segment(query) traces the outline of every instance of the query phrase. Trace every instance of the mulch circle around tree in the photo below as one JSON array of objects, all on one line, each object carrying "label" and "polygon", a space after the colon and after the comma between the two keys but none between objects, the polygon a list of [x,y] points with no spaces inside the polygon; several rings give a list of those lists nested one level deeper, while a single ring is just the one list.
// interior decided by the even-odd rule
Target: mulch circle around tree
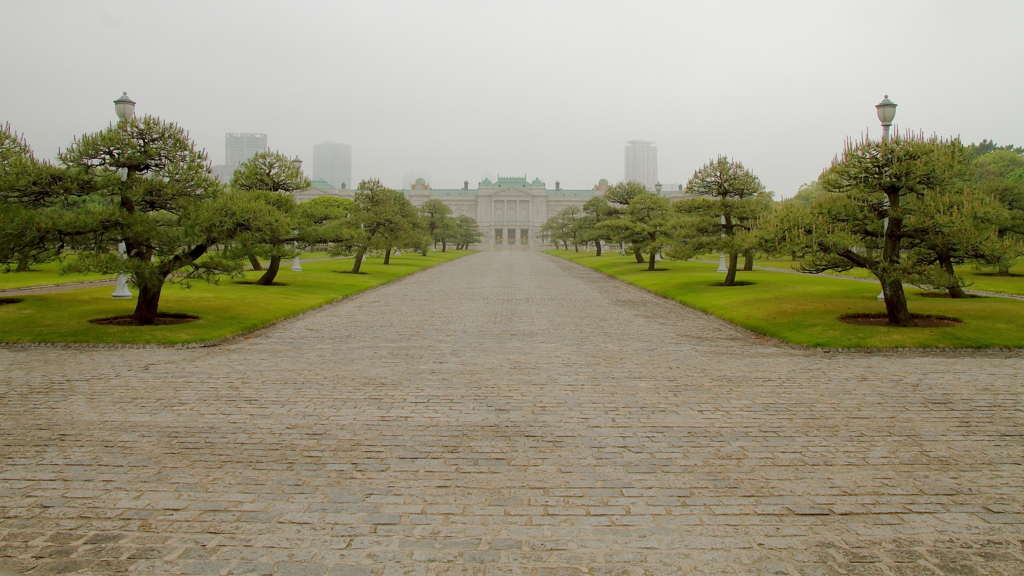
[{"label": "mulch circle around tree", "polygon": [[[755,285],[755,282],[737,281],[730,286],[744,286]],[[716,283],[710,284],[710,286],[721,287],[726,287],[727,285],[723,282]]]},{"label": "mulch circle around tree", "polygon": [[[158,313],[156,320],[152,325],[170,325],[188,323],[201,319],[197,316],[179,313]],[[135,326],[132,315],[119,316],[95,319],[88,322],[101,325]]]},{"label": "mulch circle around tree", "polygon": [[[840,316],[838,319],[843,323],[865,326],[875,326],[884,327],[893,325],[889,324],[887,315],[884,313],[863,313]],[[929,328],[948,327],[963,324],[963,321],[956,318],[937,315],[911,314],[916,323],[916,327]]]},{"label": "mulch circle around tree", "polygon": [[23,299],[19,298],[0,298],[0,305],[13,304],[23,302]]},{"label": "mulch circle around tree", "polygon": [[[259,285],[254,281],[234,281],[233,284],[248,285]],[[287,283],[279,282],[273,282],[269,285],[274,286],[287,286]]]},{"label": "mulch circle around tree", "polygon": [[[947,292],[919,292],[917,295],[924,297],[931,298],[952,298]],[[985,296],[974,294],[967,294],[965,298],[989,298]]]}]

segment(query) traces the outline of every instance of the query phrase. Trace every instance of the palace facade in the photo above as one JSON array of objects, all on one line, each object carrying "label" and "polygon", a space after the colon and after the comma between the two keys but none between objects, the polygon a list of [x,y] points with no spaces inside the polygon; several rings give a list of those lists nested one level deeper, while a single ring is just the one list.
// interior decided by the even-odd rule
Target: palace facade
[{"label": "palace facade", "polygon": [[[470,190],[468,180],[461,189],[434,189],[421,178],[402,191],[415,206],[420,206],[429,199],[439,199],[451,208],[454,215],[466,215],[475,219],[484,235],[483,243],[472,247],[479,249],[546,249],[553,246],[541,240],[539,232],[545,222],[563,208],[570,206],[582,206],[590,199],[604,194],[609,188],[607,179],[602,179],[590,190],[564,190],[557,181],[551,190],[538,177],[530,181],[525,177],[498,177],[493,183],[488,177],[478,183],[477,188]],[[318,196],[353,197],[355,191],[350,189],[336,189],[323,180],[315,180],[311,188],[295,194],[299,202]]]}]

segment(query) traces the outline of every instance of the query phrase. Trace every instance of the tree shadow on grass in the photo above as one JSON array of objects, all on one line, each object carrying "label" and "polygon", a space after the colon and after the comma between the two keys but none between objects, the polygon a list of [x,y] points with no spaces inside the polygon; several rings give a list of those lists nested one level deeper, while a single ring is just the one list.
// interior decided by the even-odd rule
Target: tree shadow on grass
[{"label": "tree shadow on grass", "polygon": [[755,282],[737,281],[730,286],[728,286],[723,282],[713,283],[709,286],[718,287],[725,287],[746,286],[755,285]]},{"label": "tree shadow on grass", "polygon": [[[952,298],[948,292],[918,292],[917,295],[928,298]],[[963,298],[968,298],[972,299],[977,298],[990,298],[986,296],[974,294],[968,294]]]},{"label": "tree shadow on grass", "polygon": [[[266,285],[257,284],[256,281],[234,281],[232,284],[265,286]],[[269,286],[287,286],[287,283],[277,282],[272,282]]]},{"label": "tree shadow on grass", "polygon": [[[200,317],[192,315],[180,313],[158,313],[155,322],[150,326],[170,325],[187,323],[195,321],[200,319]],[[101,325],[128,326],[142,326],[134,323],[132,314],[119,316],[89,320],[90,323]]]},{"label": "tree shadow on grass", "polygon": [[358,272],[346,271],[335,271],[336,273],[347,274],[357,274],[361,275],[368,274],[367,272],[361,272],[363,271]]},{"label": "tree shadow on grass", "polygon": [[890,324],[886,313],[858,313],[839,316],[838,320],[845,323],[861,326],[923,328],[931,328],[957,326],[963,324],[962,320],[951,317],[938,315],[920,314],[913,314],[911,315],[915,322],[916,326],[902,326]]},{"label": "tree shadow on grass", "polygon": [[0,298],[0,305],[16,304],[25,301],[20,298]]}]

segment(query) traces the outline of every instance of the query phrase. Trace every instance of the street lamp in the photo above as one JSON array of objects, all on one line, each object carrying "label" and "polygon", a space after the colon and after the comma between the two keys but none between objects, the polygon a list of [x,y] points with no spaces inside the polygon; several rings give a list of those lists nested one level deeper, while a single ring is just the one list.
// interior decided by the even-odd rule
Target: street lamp
[{"label": "street lamp", "polygon": [[[129,119],[134,117],[135,102],[130,99],[124,91],[122,96],[114,101],[115,107],[115,112],[119,120]],[[112,295],[112,299],[131,299],[133,296],[127,286],[128,282],[127,276],[123,273],[118,276],[116,288]],[[127,258],[125,241],[119,242],[118,251],[122,259]],[[125,180],[127,176],[127,170],[123,168],[120,171],[121,179]]]},{"label": "street lamp", "polygon": [[122,96],[114,101],[116,115],[121,120],[134,117],[135,102],[130,99],[124,91]]},{"label": "street lamp", "polygon": [[878,119],[881,123],[883,130],[882,142],[887,142],[889,138],[890,127],[895,116],[897,104],[889,100],[888,95],[886,95],[880,103],[875,106]]},{"label": "street lamp", "polygon": [[[881,123],[883,130],[882,142],[885,143],[889,141],[890,127],[895,116],[897,104],[890,100],[886,94],[884,98],[880,103],[875,106],[878,119]],[[883,247],[884,245],[884,232],[887,231],[888,223],[888,218],[885,218],[883,224]],[[878,300],[884,301],[884,289],[877,297]],[[885,204],[888,208],[888,199],[886,197]]]},{"label": "street lamp", "polygon": [[[292,265],[290,269],[293,272],[300,272],[303,270],[300,263],[300,258],[297,253],[295,257],[294,257]],[[302,160],[297,155],[291,160],[291,164],[301,173]],[[296,238],[295,245],[295,249],[298,250],[298,241]],[[297,229],[295,232],[296,236],[298,232]]]}]

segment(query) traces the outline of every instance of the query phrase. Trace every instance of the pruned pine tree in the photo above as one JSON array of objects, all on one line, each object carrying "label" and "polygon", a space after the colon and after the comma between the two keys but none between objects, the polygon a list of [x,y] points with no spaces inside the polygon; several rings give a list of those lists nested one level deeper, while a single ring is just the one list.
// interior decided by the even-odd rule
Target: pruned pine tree
[{"label": "pruned pine tree", "polygon": [[483,234],[474,218],[464,215],[460,215],[455,217],[457,229],[457,249],[467,249],[471,244],[480,243],[483,239]]},{"label": "pruned pine tree", "polygon": [[611,205],[605,196],[595,196],[586,202],[583,207],[584,215],[580,223],[581,235],[584,242],[594,242],[596,247],[596,256],[602,256],[602,242],[612,242],[611,232],[606,228],[598,227],[603,222],[621,216],[621,210]]},{"label": "pruned pine tree", "polygon": [[260,192],[252,197],[266,202],[281,212],[278,219],[290,223],[282,231],[265,229],[262,236],[246,235],[239,238],[239,244],[247,250],[246,254],[256,270],[260,268],[257,255],[270,260],[267,271],[253,284],[267,286],[272,285],[279,271],[282,259],[294,257],[297,253],[297,230],[300,223],[292,217],[296,207],[293,192],[309,188],[311,182],[288,157],[278,152],[259,152],[238,166],[232,178],[231,186],[238,190]]},{"label": "pruned pine tree", "polygon": [[668,199],[656,194],[645,192],[633,197],[621,217],[613,218],[602,221],[596,228],[609,232],[613,238],[630,238],[632,250],[647,252],[647,257],[648,270],[655,271],[656,255],[667,247],[671,240],[675,217]]},{"label": "pruned pine tree", "polygon": [[[926,282],[949,289],[959,287],[953,266],[981,248],[996,234],[990,222],[999,217],[999,208],[992,198],[968,186],[970,175],[970,152],[958,141],[909,134],[895,136],[886,142],[865,140],[847,143],[842,154],[819,179],[828,194],[804,206],[790,204],[779,209],[767,219],[763,236],[785,251],[808,250],[808,257],[801,266],[806,272],[843,271],[858,267],[868,270],[881,282],[889,324],[904,326],[915,325],[903,290],[903,282]],[[881,250],[870,253],[862,247],[874,244]]]},{"label": "pruned pine tree", "polygon": [[[106,274],[125,273],[138,290],[138,299],[132,321],[140,326],[156,322],[161,292],[166,282],[187,283],[194,279],[215,281],[220,274],[232,274],[241,271],[236,263],[209,253],[212,248],[233,238],[239,231],[257,229],[265,225],[262,211],[247,211],[244,207],[225,201],[218,184],[212,178],[205,153],[195,148],[187,133],[177,125],[148,116],[122,120],[103,131],[83,136],[57,156],[80,183],[74,190],[64,191],[58,199],[69,215],[60,234],[69,246],[79,251],[71,270],[99,272]],[[122,259],[115,250],[121,240],[126,243],[127,257]]]},{"label": "pruned pine tree", "polygon": [[442,252],[446,251],[447,242],[451,242],[456,233],[456,227],[451,217],[452,209],[439,199],[428,199],[420,206],[419,211],[430,238],[435,247],[439,241],[442,245]]},{"label": "pruned pine tree", "polygon": [[22,136],[13,131],[8,123],[0,128],[0,263],[9,271],[13,268],[17,272],[28,271],[33,265],[52,261],[60,256],[63,246],[57,233],[67,212],[57,205],[57,200],[78,184],[68,172],[45,161],[38,161]]},{"label": "pruned pine tree", "polygon": [[728,270],[723,285],[728,286],[735,285],[739,254],[749,250],[750,241],[749,236],[759,216],[770,208],[771,197],[757,177],[739,162],[720,155],[697,170],[687,183],[686,192],[691,195],[713,199],[715,203],[698,203],[694,205],[693,217],[704,217],[705,222],[699,227],[703,232],[704,242],[708,247],[728,254]]},{"label": "pruned pine tree", "polygon": [[361,181],[354,196],[355,208],[351,218],[346,219],[349,235],[345,242],[354,251],[355,255],[351,273],[359,273],[366,252],[371,249],[390,250],[399,244],[401,238],[411,237],[410,231],[418,225],[419,218],[416,209],[402,193],[383,186],[377,178]]}]

